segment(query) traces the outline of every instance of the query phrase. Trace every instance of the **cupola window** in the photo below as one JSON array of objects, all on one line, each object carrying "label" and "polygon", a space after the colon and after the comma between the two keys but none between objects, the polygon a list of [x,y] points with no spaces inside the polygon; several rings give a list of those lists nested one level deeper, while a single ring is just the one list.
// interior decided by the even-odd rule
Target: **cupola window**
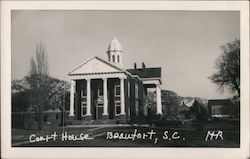
[{"label": "cupola window", "polygon": [[120,57],[121,56],[117,55],[117,62],[120,63]]}]

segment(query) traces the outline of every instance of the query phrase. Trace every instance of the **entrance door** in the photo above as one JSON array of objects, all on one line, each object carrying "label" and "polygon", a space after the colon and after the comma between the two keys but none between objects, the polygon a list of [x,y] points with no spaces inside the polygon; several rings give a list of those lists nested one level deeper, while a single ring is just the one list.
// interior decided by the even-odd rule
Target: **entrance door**
[{"label": "entrance door", "polygon": [[100,99],[98,100],[97,98],[94,102],[94,114],[95,112],[94,116],[94,120],[97,120],[102,119],[103,109],[103,101],[100,101]]},{"label": "entrance door", "polygon": [[101,119],[102,119],[103,109],[103,103],[98,103],[97,101],[96,110],[96,120]]},{"label": "entrance door", "polygon": [[92,84],[93,96],[93,108],[92,106],[93,110],[92,109],[93,116],[93,120],[98,120],[102,119],[103,109],[103,91],[102,80],[94,80],[96,81],[92,82],[93,86]]},{"label": "entrance door", "polygon": [[101,119],[102,119],[103,109],[104,102],[103,98],[104,100],[103,95],[103,88],[102,83],[101,81],[98,85],[97,89],[97,93],[96,106],[96,120]]}]

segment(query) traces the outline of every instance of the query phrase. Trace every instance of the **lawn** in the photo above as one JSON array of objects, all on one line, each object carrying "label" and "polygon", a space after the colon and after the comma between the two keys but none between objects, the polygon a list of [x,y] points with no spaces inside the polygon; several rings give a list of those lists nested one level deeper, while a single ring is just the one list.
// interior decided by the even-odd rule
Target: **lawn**
[{"label": "lawn", "polygon": [[[69,126],[64,128],[60,127],[41,131],[33,130],[28,130],[12,129],[12,146],[17,147],[31,147],[36,146],[41,147],[45,146],[54,147],[121,147],[232,147],[236,148],[240,147],[239,128],[237,124],[230,122],[209,122],[203,131],[197,131],[195,126],[189,123],[178,126],[169,126],[167,125],[163,127],[146,125],[142,126],[136,125],[112,125],[104,126],[100,125],[92,126]],[[209,131],[210,135],[206,136]],[[217,132],[221,132],[220,136]],[[47,139],[47,141],[43,141]]]}]

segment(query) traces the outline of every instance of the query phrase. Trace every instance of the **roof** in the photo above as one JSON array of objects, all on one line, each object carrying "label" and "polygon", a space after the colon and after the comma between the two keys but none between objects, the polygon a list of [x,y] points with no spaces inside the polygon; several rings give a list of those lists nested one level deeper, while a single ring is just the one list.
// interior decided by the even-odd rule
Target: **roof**
[{"label": "roof", "polygon": [[133,75],[137,75],[141,78],[161,78],[161,68],[159,67],[155,68],[148,68],[132,69],[127,69],[127,71],[131,73]]},{"label": "roof", "polygon": [[231,101],[228,99],[211,99],[213,100],[208,100],[208,105],[211,105],[209,106],[214,105],[231,105]]},{"label": "roof", "polygon": [[194,98],[185,98],[181,101],[185,106],[189,107],[192,107],[195,100]]},{"label": "roof", "polygon": [[[81,64],[71,71],[68,75],[78,75],[87,73],[87,74],[107,71],[110,72],[123,72],[127,71],[123,69],[122,68],[107,61],[97,56],[94,56],[85,62]],[[101,63],[97,63],[97,60],[98,61],[103,62]],[[95,60],[96,62],[94,62]]]},{"label": "roof", "polygon": [[[101,58],[97,56],[94,56],[85,62],[81,64],[74,69],[68,73],[69,76],[89,74],[93,74],[108,73],[114,73],[114,71],[109,71],[113,68],[115,71],[116,72],[123,72],[128,75],[132,77],[140,78],[136,75],[133,75],[129,72],[121,67],[112,63]],[[89,64],[93,66],[94,65],[90,63],[93,61],[96,61],[94,60],[98,60],[102,62],[108,66],[110,66],[109,70],[107,70],[107,72],[104,72],[103,70],[105,66],[104,65],[100,65],[99,67],[94,63],[95,66],[94,67],[95,71],[91,71],[93,70],[85,67]],[[98,71],[98,70],[101,66],[101,72]],[[85,72],[86,69],[89,72]]]},{"label": "roof", "polygon": [[110,43],[107,50],[108,52],[111,51],[121,51],[122,53],[122,46],[118,40],[114,37],[113,38]]}]

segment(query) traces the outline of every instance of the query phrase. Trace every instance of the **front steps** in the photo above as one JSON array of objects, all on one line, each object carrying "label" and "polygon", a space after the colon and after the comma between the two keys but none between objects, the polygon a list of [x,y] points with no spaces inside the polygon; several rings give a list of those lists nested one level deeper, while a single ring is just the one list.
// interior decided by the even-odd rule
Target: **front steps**
[{"label": "front steps", "polygon": [[125,120],[117,119],[110,119],[108,120],[92,120],[88,121],[84,120],[73,120],[68,124],[71,125],[95,125],[110,124],[124,124],[129,123]]}]

